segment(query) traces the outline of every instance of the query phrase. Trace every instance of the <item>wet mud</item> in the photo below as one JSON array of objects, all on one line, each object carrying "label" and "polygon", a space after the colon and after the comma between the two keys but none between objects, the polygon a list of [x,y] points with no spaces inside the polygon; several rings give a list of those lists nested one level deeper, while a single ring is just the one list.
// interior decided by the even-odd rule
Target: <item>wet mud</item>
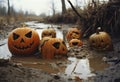
[{"label": "wet mud", "polygon": [[[84,40],[84,45],[80,47],[68,47],[68,49],[67,58],[60,59],[48,60],[43,59],[39,56],[40,54],[28,57],[21,57],[11,56],[11,55],[7,48],[7,40],[2,41],[0,41],[0,71],[1,69],[0,76],[0,82],[42,82],[120,82],[120,70],[119,72],[120,66],[120,41],[119,39],[115,40],[113,38],[113,46],[114,50],[110,51],[99,51],[95,50],[90,47],[89,48],[88,41],[86,40]],[[40,31],[41,30],[36,28],[39,33]],[[60,28],[60,35],[62,32],[62,30]],[[59,37],[65,38],[62,35]],[[68,30],[64,28],[63,31]],[[42,29],[44,29],[41,27],[37,27]],[[33,22],[32,26],[34,24]],[[5,38],[1,39],[3,40]],[[8,58],[8,57],[12,57],[10,58]],[[48,27],[47,25],[46,28]],[[8,59],[7,61],[6,58]]]}]

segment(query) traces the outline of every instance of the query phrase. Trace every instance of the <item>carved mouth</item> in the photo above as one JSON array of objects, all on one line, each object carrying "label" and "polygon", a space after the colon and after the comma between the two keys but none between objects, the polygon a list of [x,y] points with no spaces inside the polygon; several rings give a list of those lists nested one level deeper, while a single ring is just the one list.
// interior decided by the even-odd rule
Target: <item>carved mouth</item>
[{"label": "carved mouth", "polygon": [[75,45],[78,45],[78,42],[74,42],[71,44]]},{"label": "carved mouth", "polygon": [[13,46],[18,49],[23,50],[30,48],[31,48],[31,47],[34,43],[34,41],[32,42],[27,46],[19,47],[15,45]]}]

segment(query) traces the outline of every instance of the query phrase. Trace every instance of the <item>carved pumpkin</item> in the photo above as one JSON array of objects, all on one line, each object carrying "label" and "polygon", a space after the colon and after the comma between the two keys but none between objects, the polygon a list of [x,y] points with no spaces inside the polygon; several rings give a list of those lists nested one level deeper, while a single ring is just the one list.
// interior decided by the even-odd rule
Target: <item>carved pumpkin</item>
[{"label": "carved pumpkin", "polygon": [[48,41],[51,37],[43,37],[40,42],[39,50],[41,53],[41,48],[44,44],[47,40]]},{"label": "carved pumpkin", "polygon": [[54,29],[50,28],[49,29],[45,29],[43,30],[41,36],[43,37],[41,38],[46,37],[56,38],[56,31]]},{"label": "carved pumpkin", "polygon": [[67,48],[65,43],[62,39],[58,38],[49,38],[45,40],[44,41],[42,46],[41,44],[41,53],[43,58],[46,59],[51,59],[55,58],[59,56],[60,57],[68,55],[67,54]]},{"label": "carved pumpkin", "polygon": [[105,32],[100,32],[100,28],[98,28],[96,32],[97,33],[92,34],[89,38],[89,42],[91,47],[92,47],[99,50],[108,50],[112,48],[112,43],[111,38],[109,34]]},{"label": "carved pumpkin", "polygon": [[39,36],[37,32],[31,28],[25,27],[20,27],[22,28],[17,28],[15,29],[9,34],[8,39],[8,47],[11,53],[15,55],[24,56],[34,54],[38,49],[38,45],[39,47],[40,40]]},{"label": "carved pumpkin", "polygon": [[70,47],[77,46],[82,46],[83,44],[84,43],[80,40],[76,39],[73,39],[69,41],[69,45]]},{"label": "carved pumpkin", "polygon": [[80,30],[77,28],[70,28],[67,33],[66,36],[66,38],[68,42],[72,39],[79,39],[81,36]]}]

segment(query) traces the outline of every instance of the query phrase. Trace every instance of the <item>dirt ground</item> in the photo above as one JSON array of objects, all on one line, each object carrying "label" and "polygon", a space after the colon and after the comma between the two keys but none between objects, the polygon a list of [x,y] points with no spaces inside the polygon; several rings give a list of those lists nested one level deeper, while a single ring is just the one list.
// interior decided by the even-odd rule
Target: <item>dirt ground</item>
[{"label": "dirt ground", "polygon": [[[10,59],[12,60],[4,60],[0,59],[0,82],[120,82],[120,75],[119,77],[120,71],[119,72],[120,66],[120,40],[118,39],[114,39],[113,42],[113,46],[114,50],[112,51],[97,51],[93,49],[91,49],[88,45],[88,41],[86,40],[84,41],[84,45],[81,47],[74,47],[68,48],[68,57],[72,56],[80,59],[88,58],[89,59],[90,67],[92,71],[96,76],[92,77],[85,81],[80,78],[76,77],[74,78],[76,79],[69,78],[64,75],[65,69],[67,66],[67,65],[69,62],[67,58],[51,60],[44,60],[37,55],[35,55],[31,57],[16,57],[14,56]],[[0,37],[4,39],[6,36],[2,36],[2,33],[3,33],[3,35],[6,35],[6,29],[4,33],[2,32],[4,31],[0,31],[1,35]]]},{"label": "dirt ground", "polygon": [[[69,62],[67,58],[51,60],[44,60],[38,56],[34,55],[36,56],[26,57],[17,57],[13,56],[10,61],[11,62],[5,63],[7,62],[0,64],[0,71],[1,69],[0,76],[0,82],[70,82],[84,82],[84,81],[79,78],[73,79],[70,78],[65,76],[66,75],[61,75],[59,74],[64,74],[65,70],[66,67]],[[111,65],[107,62],[111,62],[113,63],[117,61],[115,58],[116,61],[113,61],[115,56],[116,58],[118,54],[114,55],[108,53],[113,53],[113,51],[109,52],[103,52],[94,50],[89,47],[85,44],[81,47],[73,47],[69,48],[68,56],[72,56],[80,58],[80,59],[87,58],[89,59],[90,65],[92,72],[92,73],[96,73],[101,71],[103,71],[107,68],[111,67]],[[88,81],[95,82],[100,82],[95,79],[97,78],[93,78],[92,76],[92,80],[87,80],[86,82],[90,82]],[[113,58],[111,57],[109,60],[109,56],[112,56],[113,56]],[[75,54],[80,54],[79,56]],[[105,82],[105,81],[101,81],[101,82]],[[103,59],[106,58],[106,60]],[[108,81],[106,81],[106,82],[110,82]],[[5,77],[7,78],[2,78]],[[73,54],[74,52],[74,56]],[[99,77],[99,73],[98,74]],[[100,76],[99,78],[101,78]],[[86,42],[87,44],[87,41]],[[110,60],[111,59],[113,60]],[[41,81],[40,80],[41,78]]]}]

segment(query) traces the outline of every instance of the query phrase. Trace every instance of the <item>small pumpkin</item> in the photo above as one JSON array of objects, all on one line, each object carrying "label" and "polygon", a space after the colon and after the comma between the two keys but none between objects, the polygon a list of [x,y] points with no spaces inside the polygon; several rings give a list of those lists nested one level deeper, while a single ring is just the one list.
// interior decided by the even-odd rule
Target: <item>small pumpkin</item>
[{"label": "small pumpkin", "polygon": [[46,38],[48,39],[44,39],[44,41],[42,45],[41,46],[41,53],[43,58],[46,59],[53,59],[59,56],[62,57],[62,56],[66,56],[67,52],[67,48],[65,43],[62,39],[58,38]]},{"label": "small pumpkin", "polygon": [[66,36],[66,38],[68,42],[72,39],[79,39],[81,37],[81,33],[79,29],[74,27],[75,28],[70,28],[67,33]]},{"label": "small pumpkin", "polygon": [[49,37],[56,38],[56,31],[54,29],[50,28],[48,29],[44,29],[42,32],[41,36],[42,38],[45,37]]},{"label": "small pumpkin", "polygon": [[22,27],[14,29],[9,35],[8,38],[8,47],[11,53],[15,55],[24,56],[30,55],[35,53],[38,49],[39,43],[40,43],[40,39],[38,33],[34,30],[32,28],[26,27]]},{"label": "small pumpkin", "polygon": [[69,41],[69,45],[70,47],[77,46],[82,46],[83,45],[83,41],[82,41],[78,39],[73,39]]},{"label": "small pumpkin", "polygon": [[96,49],[101,50],[108,50],[112,48],[112,41],[110,35],[107,33],[102,31],[100,32],[101,29],[99,27],[96,32],[97,33],[92,34],[89,38],[89,40],[90,46]]}]

